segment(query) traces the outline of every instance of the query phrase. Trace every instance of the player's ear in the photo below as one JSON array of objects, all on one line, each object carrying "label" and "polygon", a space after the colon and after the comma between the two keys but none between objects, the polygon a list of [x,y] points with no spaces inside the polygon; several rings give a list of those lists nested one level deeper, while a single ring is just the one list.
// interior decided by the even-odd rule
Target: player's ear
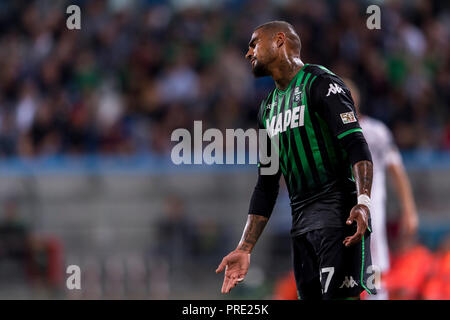
[{"label": "player's ear", "polygon": [[277,47],[281,47],[285,42],[286,38],[285,34],[282,32],[278,32],[275,37],[275,39]]}]

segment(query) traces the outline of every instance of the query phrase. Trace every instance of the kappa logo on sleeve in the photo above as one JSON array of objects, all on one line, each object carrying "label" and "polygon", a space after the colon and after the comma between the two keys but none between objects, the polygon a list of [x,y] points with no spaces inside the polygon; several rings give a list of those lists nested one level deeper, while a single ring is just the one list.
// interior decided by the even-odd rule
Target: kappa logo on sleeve
[{"label": "kappa logo on sleeve", "polygon": [[355,116],[354,112],[348,112],[344,113],[341,113],[340,116],[344,124],[352,123],[357,121]]},{"label": "kappa logo on sleeve", "polygon": [[343,92],[343,89],[338,85],[334,83],[330,83],[330,85],[328,89],[327,97],[330,96],[331,93],[334,94]]}]

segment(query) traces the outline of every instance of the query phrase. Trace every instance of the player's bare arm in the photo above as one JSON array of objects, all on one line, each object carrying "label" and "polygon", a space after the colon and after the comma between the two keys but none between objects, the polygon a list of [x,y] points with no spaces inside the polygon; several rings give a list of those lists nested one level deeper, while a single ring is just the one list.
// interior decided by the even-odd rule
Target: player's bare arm
[{"label": "player's bare arm", "polygon": [[417,231],[418,225],[418,217],[416,208],[409,180],[402,163],[397,164],[391,164],[388,168],[390,175],[393,179],[395,188],[401,205],[402,211],[402,215],[401,220],[402,231],[407,235],[413,235]]},{"label": "player's bare arm", "polygon": [[246,225],[241,239],[236,249],[237,250],[246,252],[251,253],[257,241],[264,229],[268,221],[268,218],[260,215],[250,214],[248,217]]},{"label": "player's bare arm", "polygon": [[250,262],[250,254],[264,229],[269,218],[259,215],[249,214],[248,216],[246,225],[244,229],[242,237],[236,249],[225,256],[216,271],[216,273],[220,273],[225,269],[224,279],[221,291],[223,293],[229,293],[231,289],[235,287],[237,283],[242,281],[247,274]]},{"label": "player's bare arm", "polygon": [[356,163],[353,167],[353,172],[355,179],[357,191],[358,196],[364,194],[370,197],[373,177],[373,165],[371,161],[364,160]]},{"label": "player's bare arm", "polygon": [[[361,241],[367,229],[368,225],[368,219],[370,215],[370,210],[367,204],[359,203],[351,209],[350,215],[346,223],[350,226],[355,220],[357,224],[357,230],[355,234],[349,237],[346,237],[343,242],[345,246],[350,246],[357,243]],[[355,179],[358,197],[362,195],[370,198],[371,189],[372,185],[373,173],[373,165],[371,161],[364,160],[358,162],[354,164],[353,169],[353,174]]]}]

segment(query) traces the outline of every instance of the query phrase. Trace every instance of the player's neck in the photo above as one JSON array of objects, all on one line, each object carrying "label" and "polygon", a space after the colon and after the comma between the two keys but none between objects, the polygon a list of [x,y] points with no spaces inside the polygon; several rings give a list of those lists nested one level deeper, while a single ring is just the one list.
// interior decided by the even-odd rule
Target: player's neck
[{"label": "player's neck", "polygon": [[300,58],[295,57],[291,60],[287,60],[280,64],[278,68],[275,69],[272,73],[272,77],[275,82],[277,88],[282,91],[286,90],[291,81],[295,76],[298,72],[304,65]]}]

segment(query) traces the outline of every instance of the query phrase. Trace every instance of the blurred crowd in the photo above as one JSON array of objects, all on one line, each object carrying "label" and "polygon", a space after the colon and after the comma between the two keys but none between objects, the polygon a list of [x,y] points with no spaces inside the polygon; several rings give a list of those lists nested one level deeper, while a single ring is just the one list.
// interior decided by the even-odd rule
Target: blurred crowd
[{"label": "blurred crowd", "polygon": [[[393,130],[397,142],[402,150],[450,150],[450,60],[449,47],[450,13],[444,1],[389,1],[381,6],[381,30],[366,29],[366,9],[369,4],[363,1],[291,1],[247,0],[199,1],[197,5],[182,5],[196,1],[115,0],[72,1],[21,0],[0,2],[0,134],[0,157],[26,157],[68,154],[134,154],[144,152],[163,154],[170,152],[170,135],[173,129],[180,127],[191,128],[194,120],[203,120],[203,127],[230,128],[248,128],[256,126],[256,113],[260,101],[273,85],[270,78],[254,80],[244,56],[253,28],[267,21],[277,19],[287,20],[294,25],[302,40],[302,58],[304,62],[322,64],[341,76],[353,79],[361,86],[364,112],[382,120]],[[66,6],[77,3],[81,8],[81,30],[67,30],[66,25]]]}]

